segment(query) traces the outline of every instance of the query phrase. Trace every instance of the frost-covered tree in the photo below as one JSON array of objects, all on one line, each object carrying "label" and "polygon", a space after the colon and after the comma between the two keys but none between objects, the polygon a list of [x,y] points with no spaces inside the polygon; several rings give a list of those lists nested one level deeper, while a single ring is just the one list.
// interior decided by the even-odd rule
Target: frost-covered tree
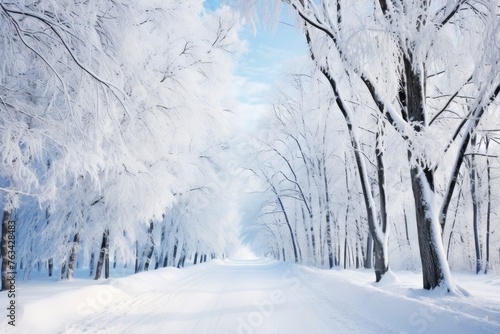
[{"label": "frost-covered tree", "polygon": [[219,145],[227,133],[232,91],[229,87],[234,63],[241,46],[237,33],[239,21],[235,12],[226,7],[206,14],[201,0],[196,2],[172,1],[103,3],[90,1],[82,3],[62,2],[2,4],[3,28],[1,51],[11,66],[3,65],[2,106],[7,112],[2,114],[2,164],[0,168],[4,209],[9,214],[16,208],[22,242],[35,239],[26,237],[39,234],[41,243],[33,243],[19,254],[32,260],[27,266],[39,261],[50,261],[69,269],[65,276],[69,278],[78,254],[101,254],[106,258],[117,256],[125,263],[131,258],[143,227],[162,220],[163,213],[175,206],[180,194],[188,192],[197,182],[201,155],[211,147]]},{"label": "frost-covered tree", "polygon": [[4,206],[4,222],[11,215],[13,210],[20,207],[20,196],[31,196],[42,201],[54,199],[58,187],[68,175],[88,173],[95,179],[99,161],[103,156],[99,144],[117,141],[124,118],[122,102],[124,96],[114,83],[117,72],[117,65],[110,57],[107,48],[113,34],[102,25],[105,14],[114,8],[112,4],[87,2],[54,1],[40,2],[21,1],[17,2],[3,2],[0,6],[1,23],[0,51],[2,58],[0,93],[2,110],[0,117],[1,129],[0,176],[2,180],[2,202]]},{"label": "frost-covered tree", "polygon": [[[458,291],[451,280],[441,238],[449,207],[470,138],[482,117],[488,109],[495,109],[494,101],[500,91],[498,39],[499,29],[497,1],[486,2],[480,1],[351,1],[335,0],[327,1],[292,0],[284,1],[297,16],[316,61],[317,67],[331,82],[339,107],[349,109],[347,101],[351,96],[338,88],[340,79],[347,77],[360,102],[378,110],[378,114],[398,132],[406,144],[416,217],[424,288],[428,289],[443,286],[450,291]],[[469,99],[465,102],[461,94],[466,92]],[[453,113],[459,116],[452,120],[447,116]],[[444,183],[442,197],[439,189]],[[451,164],[444,163],[445,159],[451,160]],[[244,4],[249,7],[255,1]],[[432,98],[439,94],[442,98]]]},{"label": "frost-covered tree", "polygon": [[[367,237],[368,223],[367,212],[372,214],[373,222],[383,235],[380,246],[376,251],[376,279],[380,280],[388,268],[389,215],[396,222],[405,215],[396,205],[384,203],[402,196],[384,190],[402,186],[400,165],[404,167],[405,163],[400,150],[392,150],[382,158],[380,151],[387,146],[401,145],[401,139],[389,128],[385,132],[378,122],[376,115],[366,112],[362,105],[353,108],[352,112],[358,122],[347,126],[343,115],[337,106],[328,81],[321,73],[305,69],[303,73],[291,75],[282,86],[270,113],[263,122],[267,125],[252,149],[240,148],[243,154],[258,158],[245,164],[262,182],[263,201],[260,205],[260,217],[252,227],[251,231],[260,231],[258,242],[269,243],[268,251],[278,258],[321,266],[332,266],[356,267],[366,265],[372,269],[371,260],[374,255],[371,233]],[[356,159],[363,159],[364,174],[360,175]],[[395,164],[386,168],[383,159]],[[386,218],[385,233],[380,222]],[[367,198],[372,207],[363,205]],[[362,186],[364,182],[366,186],[366,194]]]}]

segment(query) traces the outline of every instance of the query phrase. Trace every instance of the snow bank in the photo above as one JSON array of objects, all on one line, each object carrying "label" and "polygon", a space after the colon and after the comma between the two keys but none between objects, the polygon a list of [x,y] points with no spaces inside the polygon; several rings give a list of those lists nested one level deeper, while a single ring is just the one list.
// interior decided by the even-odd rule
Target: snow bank
[{"label": "snow bank", "polygon": [[[175,268],[165,268],[159,270],[141,273],[122,278],[96,281],[88,280],[81,280],[54,282],[26,282],[21,282],[18,293],[16,321],[16,327],[9,326],[4,319],[6,319],[3,310],[0,326],[0,333],[35,333],[39,334],[59,332],[64,329],[65,324],[75,322],[117,304],[121,301],[145,292],[163,288],[171,282],[177,281],[189,274],[190,269],[182,270]],[[59,291],[51,295],[47,295],[37,290],[53,290],[55,284]],[[7,305],[8,301],[6,294],[0,294],[1,305]],[[31,295],[25,295],[23,289],[26,284]],[[38,293],[41,297],[32,296]]]}]

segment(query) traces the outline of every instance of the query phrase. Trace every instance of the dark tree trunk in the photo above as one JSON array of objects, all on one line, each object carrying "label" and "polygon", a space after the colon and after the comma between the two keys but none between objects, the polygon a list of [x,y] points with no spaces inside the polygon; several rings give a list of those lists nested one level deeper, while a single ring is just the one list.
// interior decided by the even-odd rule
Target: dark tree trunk
[{"label": "dark tree trunk", "polygon": [[104,264],[105,270],[105,279],[108,279],[110,275],[110,268],[109,251],[109,246],[106,251],[105,262],[105,266]]},{"label": "dark tree trunk", "polygon": [[304,231],[306,240],[307,258],[308,256],[307,260],[309,260],[309,257],[312,251],[310,237],[309,233],[309,229],[307,225],[307,221],[304,208],[301,206],[302,220],[304,227]]},{"label": "dark tree trunk", "polygon": [[1,246],[2,266],[1,272],[2,278],[1,282],[2,284],[2,291],[8,290],[10,286],[9,282],[10,280],[10,272],[15,271],[10,269],[12,263],[9,263],[9,233],[10,235],[9,228],[9,222],[11,218],[11,213],[8,209],[3,211],[2,226],[2,242]]},{"label": "dark tree trunk", "polygon": [[328,261],[329,267],[330,269],[334,267],[334,260],[332,242],[331,231],[331,227],[330,216],[331,215],[327,214],[326,239],[328,255]]},{"label": "dark tree trunk", "polygon": [[314,230],[312,217],[311,216],[309,220],[310,224],[310,231],[311,241],[312,257],[313,263],[316,263],[317,258],[316,251],[316,243],[315,232]]},{"label": "dark tree trunk", "polygon": [[[470,174],[471,193],[473,213],[473,229],[475,250],[476,268],[476,274],[479,274],[481,271],[481,255],[479,238],[478,227],[478,218],[479,204],[477,198],[477,181],[478,183],[477,174],[477,169],[475,156],[473,153],[470,157],[470,163],[469,170]],[[475,133],[473,134],[470,141],[471,142],[471,146],[475,151],[477,142]]]},{"label": "dark tree trunk", "polygon": [[340,247],[339,242],[335,248],[334,259],[334,263],[335,267],[338,267],[340,264],[339,254],[339,250],[338,248]]},{"label": "dark tree trunk", "polygon": [[[103,266],[108,268],[107,269],[108,273],[108,277],[105,278],[109,278],[109,257],[108,253],[109,247],[109,231],[107,228],[103,233],[103,235],[99,257],[96,268],[96,274],[94,279],[97,280],[101,277],[101,274]],[[108,266],[106,266],[106,262],[108,262]]]},{"label": "dark tree trunk", "polygon": [[423,172],[421,168],[414,166],[411,170],[412,185],[416,210],[416,218],[423,278],[423,285],[424,289],[435,289],[444,279],[443,264],[440,258],[440,252],[436,243],[442,240],[436,236],[440,235],[440,231],[436,231],[437,226],[433,219],[431,208],[429,206],[429,200],[427,192],[430,187],[434,191],[433,178],[428,179],[429,175],[432,171]]},{"label": "dark tree trunk", "polygon": [[168,257],[169,259],[168,254],[168,249],[165,254],[163,265],[163,267],[167,267],[168,265]]},{"label": "dark tree trunk", "polygon": [[93,276],[93,272],[95,264],[95,256],[94,252],[92,252],[90,257],[89,270],[89,277],[92,277]]},{"label": "dark tree trunk", "polygon": [[298,241],[299,240],[298,233],[297,222],[297,218],[295,221],[294,231],[295,239],[296,241],[297,239],[297,244],[296,242],[298,252],[299,260],[299,262],[302,262],[303,259],[302,252],[300,245],[300,243]]},{"label": "dark tree trunk", "polygon": [[348,256],[348,252],[347,248],[348,244],[348,236],[347,225],[347,221],[346,219],[345,230],[344,247],[344,269],[347,269]]},{"label": "dark tree trunk", "polygon": [[176,262],[177,255],[178,249],[178,240],[176,237],[174,247],[172,255],[172,265],[175,266]]},{"label": "dark tree trunk", "polygon": [[360,267],[360,262],[359,249],[359,245],[357,240],[356,243],[355,247],[356,251],[355,266],[356,269],[359,269]]},{"label": "dark tree trunk", "polygon": [[73,277],[78,250],[80,241],[80,236],[78,232],[74,235],[74,236],[72,249],[69,257],[68,266],[66,274],[66,279],[69,279],[74,278]]},{"label": "dark tree trunk", "polygon": [[178,268],[184,267],[186,256],[186,254],[184,250],[180,253],[183,255],[181,255],[177,265],[177,269]]},{"label": "dark tree trunk", "polygon": [[[490,263],[489,265],[490,257],[490,232],[491,210],[491,172],[489,156],[488,155],[486,160],[487,166],[487,206],[486,229],[486,253],[484,273],[487,274],[489,269]],[[488,154],[489,140],[486,136],[486,154]]]},{"label": "dark tree trunk", "polygon": [[[387,213],[386,209],[385,176],[385,169],[383,159],[383,145],[382,138],[384,134],[382,125],[376,135],[376,154],[377,170],[379,194],[380,210],[379,221],[383,236],[385,237],[387,232]],[[387,245],[382,244],[386,241],[375,237],[373,238],[374,244],[374,253],[375,257],[374,262],[374,268],[376,276],[376,281],[379,282],[383,276],[389,269],[387,258],[388,256],[386,249]]]},{"label": "dark tree trunk", "polygon": [[194,258],[193,265],[196,265],[197,264],[198,256],[198,252],[196,252]]},{"label": "dark tree trunk", "polygon": [[65,278],[66,276],[67,268],[67,264],[66,260],[64,260],[61,265],[61,269],[60,278],[61,280]]},{"label": "dark tree trunk", "polygon": [[[409,150],[408,155],[411,166],[410,174],[415,207],[418,236],[424,289],[433,289],[440,285],[445,279],[445,272],[449,270],[442,245],[441,232],[439,223],[436,219],[434,209],[432,206],[434,191],[434,171],[422,161],[419,161],[419,157],[414,157],[416,161],[412,161],[412,154]],[[424,106],[425,102],[424,95],[424,73],[420,73],[411,60],[412,54],[403,56],[404,62],[406,86],[406,98],[408,119],[413,125],[414,131],[421,132],[427,126],[426,122]]]},{"label": "dark tree trunk", "polygon": [[48,273],[49,277],[52,277],[53,273],[53,269],[54,265],[53,262],[53,258],[49,258],[48,263]]},{"label": "dark tree trunk", "polygon": [[148,245],[146,246],[145,253],[145,258],[143,271],[148,271],[154,250],[155,243],[154,245],[153,231],[154,225],[152,221],[151,220],[150,225],[148,231]]},{"label": "dark tree trunk", "polygon": [[405,227],[405,233],[406,239],[408,246],[411,246],[409,237],[408,224],[408,220],[405,208],[403,204],[403,212]]},{"label": "dark tree trunk", "polygon": [[165,245],[166,235],[166,224],[164,221],[162,224],[161,234],[160,245],[159,249],[160,257],[156,259],[155,268],[156,269],[157,269],[164,263],[164,259],[166,255],[163,251],[163,249],[166,249]]},{"label": "dark tree trunk", "polygon": [[134,272],[137,273],[139,272],[139,250],[138,241],[136,240],[135,244],[136,248],[135,255],[135,267]]},{"label": "dark tree trunk", "polygon": [[384,262],[384,258],[381,256],[384,252],[383,247],[379,242],[378,243],[376,237],[374,240],[374,268],[376,276],[376,282],[378,282],[382,279],[383,275],[387,272],[388,268]]},{"label": "dark tree trunk", "polygon": [[[289,232],[294,253],[294,262],[297,263],[298,261],[298,254],[297,250],[296,243],[294,236],[286,210],[280,196],[278,194],[273,185],[274,192],[276,196],[281,209],[284,216],[287,227]],[[312,225],[311,227],[311,233],[313,236]],[[313,250],[314,248],[314,243],[313,245]]]},{"label": "dark tree trunk", "polygon": [[[323,177],[325,196],[325,208],[326,214],[325,212],[326,226],[326,239],[328,256],[329,266],[330,270],[334,266],[333,253],[332,241],[331,222],[330,202],[329,193],[329,187],[326,166],[326,161],[325,152],[323,151],[322,163],[323,167]],[[325,144],[325,136],[323,141]]]}]

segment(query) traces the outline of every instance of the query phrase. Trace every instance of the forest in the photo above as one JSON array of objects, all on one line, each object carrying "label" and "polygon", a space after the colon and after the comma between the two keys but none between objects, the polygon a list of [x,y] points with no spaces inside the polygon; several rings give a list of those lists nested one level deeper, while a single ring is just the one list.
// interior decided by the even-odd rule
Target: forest
[{"label": "forest", "polygon": [[[499,197],[500,155],[500,3],[496,0],[234,0],[209,11],[202,0],[0,1],[0,203],[3,208],[2,231],[2,287],[5,291],[9,250],[9,222],[15,222],[15,264],[19,279],[29,279],[34,271],[69,280],[77,268],[87,268],[91,278],[110,278],[110,269],[127,267],[134,273],[231,256],[243,242],[260,256],[322,268],[371,268],[378,283],[390,269],[421,272],[423,289],[443,287],[452,293],[461,293],[452,278],[452,271],[498,272],[500,265]],[[287,11],[308,47],[306,57],[289,61],[288,73],[282,73],[258,125],[250,131],[242,124],[235,86],[237,66],[247,47],[241,32],[249,27],[277,25],[281,11]]]}]

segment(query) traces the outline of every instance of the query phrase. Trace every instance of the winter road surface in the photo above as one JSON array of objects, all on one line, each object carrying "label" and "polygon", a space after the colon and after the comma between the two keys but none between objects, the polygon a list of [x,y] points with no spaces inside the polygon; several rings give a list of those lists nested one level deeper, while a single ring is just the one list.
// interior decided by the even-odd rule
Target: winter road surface
[{"label": "winter road surface", "polygon": [[256,333],[420,333],[428,332],[469,333],[500,333],[500,299],[498,294],[492,296],[490,292],[499,289],[500,279],[490,280],[490,286],[478,291],[478,295],[467,297],[442,296],[439,291],[429,292],[413,287],[407,287],[403,281],[391,281],[381,285],[367,282],[368,272],[329,271],[276,262],[267,259],[229,260],[215,261],[182,269],[167,268],[71,289],[52,295],[25,301],[15,329],[2,323],[0,331],[30,333],[191,333],[195,334]]}]

